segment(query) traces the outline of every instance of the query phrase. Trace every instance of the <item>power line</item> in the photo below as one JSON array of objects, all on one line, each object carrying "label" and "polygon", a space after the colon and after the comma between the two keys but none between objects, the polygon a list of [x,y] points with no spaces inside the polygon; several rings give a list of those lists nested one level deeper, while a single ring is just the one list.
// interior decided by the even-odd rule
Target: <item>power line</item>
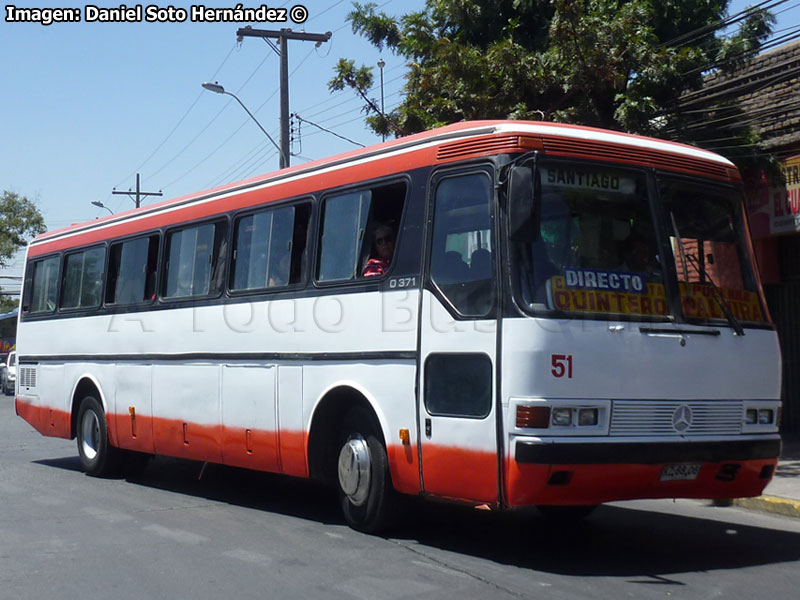
[{"label": "power line", "polygon": [[[168,185],[171,185],[182,179],[197,168],[201,164],[207,160],[212,155],[218,151],[237,133],[250,121],[246,118],[237,129],[230,135],[208,156],[207,156],[183,175]],[[291,73],[292,77],[296,73],[314,52],[313,47],[295,67]],[[253,111],[255,115],[272,99],[277,92],[277,88]],[[244,154],[247,156],[260,151],[258,150],[264,145],[260,143]],[[238,162],[245,159],[238,159],[233,166],[228,168],[226,172],[233,168],[234,169],[238,168]],[[220,181],[219,175],[214,181]],[[223,181],[230,181],[228,178]]]},{"label": "power line", "polygon": [[294,115],[301,123],[304,122],[314,126],[323,131],[331,134],[337,137],[353,144],[361,147],[365,147],[365,145],[359,142],[357,142],[345,136],[328,129],[306,119],[304,119],[297,114],[293,113]]},{"label": "power line", "polygon": [[775,0],[774,4],[764,7],[774,0],[765,0],[744,10],[710,24],[705,25],[680,35],[661,44],[660,47],[670,47],[679,48],[692,42],[697,39],[710,35],[721,29],[723,29],[740,21],[755,13],[758,10],[763,8],[765,10],[784,3],[789,0]]},{"label": "power line", "polygon": [[[248,151],[243,155],[246,157],[253,157],[257,160],[258,158],[263,152],[265,145],[259,143],[259,145]],[[207,156],[189,170],[166,186],[164,187],[170,187],[185,177],[206,161],[211,156]],[[239,161],[224,171],[221,177],[216,178],[215,181],[227,180],[229,179],[225,176],[230,173],[232,169],[236,169],[237,171],[241,171],[241,165],[237,164]],[[292,76],[310,56],[314,52],[315,48],[312,49],[295,68],[292,72]],[[344,93],[343,91],[335,96],[319,103],[312,105],[312,107],[320,106],[321,105],[332,100],[336,101],[340,95]],[[200,135],[199,133],[189,144],[170,161],[171,162],[186,150]],[[255,110],[254,113],[258,113],[274,95],[274,91],[273,94],[268,97],[266,101]],[[334,30],[335,33],[349,26],[347,22],[340,27]],[[390,69],[390,71],[406,66],[404,62]],[[382,3],[379,8],[381,8],[391,3],[392,0]],[[219,146],[212,154],[218,151],[225,142]],[[326,11],[341,3],[341,2],[329,7]],[[212,120],[212,122],[220,115],[218,114]],[[260,68],[261,64],[256,68],[256,72]],[[242,126],[248,122],[245,119]],[[396,79],[401,79],[404,75],[402,75]],[[247,82],[239,88],[241,90]],[[226,142],[230,140],[230,135],[226,140]],[[200,133],[202,134],[208,126],[202,131]],[[227,107],[227,103],[223,109],[223,110]],[[251,77],[255,74],[255,70]],[[241,129],[241,125],[237,130]],[[243,160],[248,160],[247,158]],[[163,170],[163,166],[161,170]]]},{"label": "power line", "polygon": [[280,168],[289,167],[289,157],[290,153],[289,142],[289,99],[288,40],[301,41],[312,41],[320,44],[329,40],[332,35],[330,31],[324,34],[294,32],[290,29],[270,30],[254,29],[250,27],[237,29],[238,40],[244,37],[259,37],[265,40],[269,38],[277,39],[280,45],[280,106],[281,122],[280,145],[281,153]]},{"label": "power line", "polygon": [[[211,126],[233,100],[230,98],[200,132],[193,137],[185,146],[166,163],[154,173],[150,174],[153,177],[162,171],[180,156]],[[245,85],[247,84],[266,61],[268,57],[265,57],[259,64],[251,74],[239,88],[236,93],[238,94]],[[171,184],[164,187],[169,187]]]},{"label": "power line", "polygon": [[[134,174],[140,171],[144,166],[164,145],[171,137],[191,112],[202,96],[204,92],[200,92],[193,102],[180,118],[176,124],[167,135],[137,168],[114,187],[117,187]],[[211,79],[213,80],[226,63],[236,47],[235,42],[228,53],[214,73]]]},{"label": "power line", "polygon": [[[707,102],[740,96],[747,92],[749,87],[758,86],[762,88],[789,78],[796,77],[800,68],[800,57],[791,56],[778,63],[764,66],[755,71],[747,70],[733,77],[717,76],[711,84],[698,91],[688,93],[679,99],[679,106],[683,108],[702,102]],[[792,70],[788,71],[783,67],[794,65]],[[763,75],[763,79],[756,79]]]}]

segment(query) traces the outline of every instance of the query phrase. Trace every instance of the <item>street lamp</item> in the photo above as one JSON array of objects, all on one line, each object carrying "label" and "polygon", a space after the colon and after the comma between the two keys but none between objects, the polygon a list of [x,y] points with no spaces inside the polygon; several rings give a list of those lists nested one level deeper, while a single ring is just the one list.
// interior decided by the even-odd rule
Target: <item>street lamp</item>
[{"label": "street lamp", "polygon": [[[381,99],[381,115],[384,121],[383,125],[385,129],[386,121],[384,103],[384,79],[383,70],[385,66],[385,62],[381,57],[377,64],[380,70]],[[382,141],[385,141],[385,132],[382,136]]]},{"label": "street lamp", "polygon": [[280,147],[259,122],[256,118],[247,108],[241,100],[234,94],[225,90],[224,87],[220,85],[216,82],[212,83],[208,82],[203,82],[202,87],[206,90],[221,94],[225,94],[230,96],[237,100],[237,101],[258,126],[276,148],[281,156],[281,163],[287,165],[289,164],[287,158]]},{"label": "street lamp", "polygon": [[98,207],[103,208],[109,211],[109,213],[113,215],[114,213],[110,208],[99,201],[91,201],[91,204]]}]

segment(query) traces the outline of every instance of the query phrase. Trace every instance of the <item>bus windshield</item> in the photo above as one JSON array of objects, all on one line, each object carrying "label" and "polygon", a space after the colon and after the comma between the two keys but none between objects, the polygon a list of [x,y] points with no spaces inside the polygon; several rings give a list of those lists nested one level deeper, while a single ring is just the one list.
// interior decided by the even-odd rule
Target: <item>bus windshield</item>
[{"label": "bus windshield", "polygon": [[688,319],[725,319],[726,308],[736,320],[756,322],[765,321],[765,316],[759,302],[753,267],[744,243],[742,201],[740,196],[729,189],[700,185],[679,180],[660,180],[659,192],[667,221],[666,225],[674,258],[680,293],[683,316]]},{"label": "bus windshield", "polygon": [[[550,160],[539,165],[541,217],[539,238],[533,243],[518,243],[516,272],[521,303],[535,311],[603,315],[616,318],[629,316],[660,320],[671,316],[665,279],[677,276],[684,320],[727,320],[726,311],[742,322],[761,322],[765,320],[742,230],[741,199],[728,188],[708,186],[677,178],[659,180],[658,191],[664,208],[654,216],[648,175],[641,171],[593,164]],[[663,256],[658,243],[660,226],[672,244],[672,256]]]}]

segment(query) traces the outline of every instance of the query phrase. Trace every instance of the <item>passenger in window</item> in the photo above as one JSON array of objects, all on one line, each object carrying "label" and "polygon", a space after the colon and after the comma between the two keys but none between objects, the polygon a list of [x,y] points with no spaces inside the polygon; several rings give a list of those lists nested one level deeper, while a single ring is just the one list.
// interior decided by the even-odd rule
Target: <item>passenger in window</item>
[{"label": "passenger in window", "polygon": [[490,250],[483,248],[478,248],[471,254],[470,269],[471,279],[476,280],[490,279],[492,275],[492,256]]},{"label": "passenger in window", "polygon": [[291,254],[287,251],[281,258],[277,266],[270,275],[268,283],[268,287],[280,287],[288,285],[289,283],[290,262]]},{"label": "passenger in window", "polygon": [[434,267],[434,279],[441,284],[448,284],[463,283],[472,279],[469,265],[464,261],[460,252],[453,250],[445,252],[441,260]]},{"label": "passenger in window", "polygon": [[393,229],[387,225],[380,225],[375,230],[371,256],[366,263],[362,272],[362,277],[368,277],[381,276],[387,272],[391,263],[393,257],[395,240]]}]

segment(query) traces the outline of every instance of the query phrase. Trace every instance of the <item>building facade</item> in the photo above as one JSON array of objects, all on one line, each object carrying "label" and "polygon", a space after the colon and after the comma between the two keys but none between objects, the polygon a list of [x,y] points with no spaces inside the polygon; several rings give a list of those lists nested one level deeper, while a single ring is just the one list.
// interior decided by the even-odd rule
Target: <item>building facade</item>
[{"label": "building facade", "polygon": [[759,55],[729,79],[732,91],[737,92],[739,107],[748,120],[753,123],[761,138],[758,150],[775,158],[778,167],[770,171],[745,172],[748,217],[768,306],[777,328],[781,345],[783,366],[783,431],[800,433],[800,42],[792,42]]}]

